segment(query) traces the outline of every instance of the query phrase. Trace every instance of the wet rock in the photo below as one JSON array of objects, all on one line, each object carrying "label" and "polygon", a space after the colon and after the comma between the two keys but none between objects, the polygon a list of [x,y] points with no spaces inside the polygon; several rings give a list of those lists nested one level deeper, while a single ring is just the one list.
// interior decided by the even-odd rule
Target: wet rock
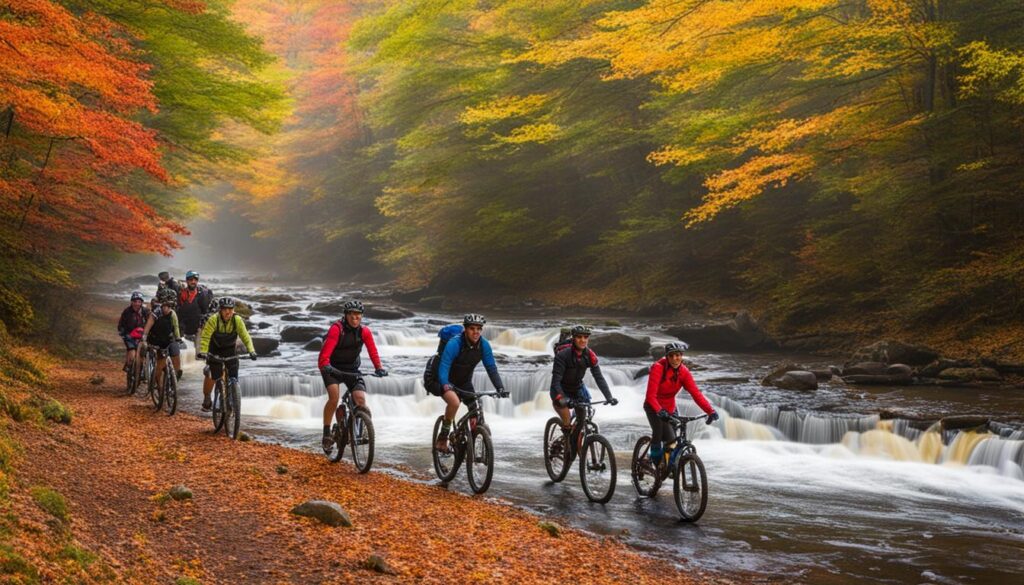
[{"label": "wet rock", "polygon": [[616,332],[609,333],[596,333],[591,336],[589,345],[599,356],[616,357],[643,357],[648,355],[651,346],[649,337],[635,337]]},{"label": "wet rock", "polygon": [[236,439],[240,442],[250,442],[252,439],[251,435],[243,431],[240,431]]},{"label": "wet rock", "polygon": [[940,358],[931,362],[918,370],[917,375],[923,378],[937,378],[942,371],[952,368],[968,368],[972,366],[971,362],[967,360],[959,360]]},{"label": "wet rock", "polygon": [[324,332],[324,328],[318,326],[306,325],[285,326],[281,331],[280,336],[280,340],[284,342],[306,342],[318,337]]},{"label": "wet rock", "polygon": [[915,345],[892,340],[883,340],[856,350],[850,361],[851,363],[862,362],[880,362],[888,364],[899,363],[914,366],[923,366],[939,358],[939,352],[922,345]]},{"label": "wet rock", "polygon": [[845,379],[851,376],[882,376],[886,375],[888,366],[882,362],[860,362],[843,368],[842,375]]},{"label": "wet rock", "polygon": [[674,327],[667,329],[666,333],[687,342],[694,350],[737,351],[749,351],[762,348],[772,347],[776,345],[751,315],[745,311],[741,311],[733,318],[727,321],[702,325]]},{"label": "wet rock", "polygon": [[537,364],[542,364],[549,363],[553,361],[553,356],[544,354],[540,355],[527,357],[522,360],[524,363]]},{"label": "wet rock", "polygon": [[558,538],[561,534],[563,528],[558,524],[553,522],[547,521],[541,521],[537,523],[539,527],[550,536]]},{"label": "wet rock", "polygon": [[806,391],[818,389],[818,378],[813,372],[805,371],[790,371],[785,373],[774,382],[774,386],[782,389]]},{"label": "wet rock", "polygon": [[293,302],[297,300],[293,295],[280,293],[271,293],[269,294],[260,294],[248,295],[247,298],[252,301],[262,303],[272,303]]},{"label": "wet rock", "polygon": [[261,330],[266,329],[271,327],[273,326],[269,323],[265,322],[255,322],[254,325],[256,329]]},{"label": "wet rock", "polygon": [[1002,380],[1002,376],[994,369],[986,367],[975,367],[971,368],[948,368],[939,373],[938,378],[942,380],[951,380],[961,382],[997,382]]},{"label": "wet rock", "polygon": [[268,337],[255,337],[255,336],[251,338],[255,350],[258,356],[265,356],[269,355],[279,348],[280,340]]},{"label": "wet rock", "polygon": [[633,380],[638,380],[643,377],[649,375],[650,370],[650,366],[646,366],[638,370],[633,376]]},{"label": "wet rock", "polygon": [[315,302],[307,306],[307,310],[314,312],[341,315],[343,314],[343,307],[347,299],[337,299],[335,300]]},{"label": "wet rock", "polygon": [[944,417],[941,422],[943,430],[955,430],[970,429],[989,425],[990,417],[983,415],[958,415],[954,416]]},{"label": "wet rock", "polygon": [[813,372],[819,381],[827,381],[831,379],[836,373],[831,369],[812,369],[807,371]]},{"label": "wet rock", "polygon": [[434,319],[432,318],[427,320],[427,324],[442,327],[452,324],[447,321],[439,319]]},{"label": "wet rock", "polygon": [[89,380],[90,384],[95,385],[102,385],[105,381],[105,376],[98,374],[93,374]]},{"label": "wet rock", "polygon": [[338,526],[351,527],[352,523],[350,517],[340,505],[333,502],[322,500],[309,500],[297,506],[291,510],[291,513],[300,516],[313,518],[327,525],[336,527]]},{"label": "wet rock", "polygon": [[417,299],[417,304],[425,308],[432,309],[443,309],[446,304],[446,297],[442,296],[425,296]]},{"label": "wet rock", "polygon": [[760,382],[762,386],[775,386],[777,381],[785,374],[792,371],[804,371],[808,370],[804,366],[790,362],[786,362],[773,366],[771,370],[762,378]]},{"label": "wet rock", "polygon": [[190,489],[183,485],[174,485],[168,492],[168,496],[175,501],[180,501],[193,498],[193,494]]},{"label": "wet rock", "polygon": [[276,473],[283,475],[288,473],[288,468],[286,465],[282,464],[278,464],[275,469]]},{"label": "wet rock", "polygon": [[886,369],[886,375],[906,378],[911,379],[914,373],[913,369],[908,365],[900,363],[892,364]]},{"label": "wet rock", "polygon": [[289,322],[308,321],[312,321],[317,318],[307,315],[299,314],[286,314],[281,317],[281,321]]},{"label": "wet rock", "polygon": [[251,317],[254,313],[254,309],[249,305],[245,302],[236,300],[235,307],[235,313],[242,317],[243,319],[247,319]]},{"label": "wet rock", "polygon": [[412,317],[415,315],[412,311],[396,306],[370,304],[366,304],[366,316],[373,319],[392,320],[407,318]]},{"label": "wet rock", "polygon": [[984,358],[981,362],[983,366],[991,368],[1003,375],[1012,374],[1021,375],[1019,374],[1024,374],[1024,362],[1016,362],[1004,360],[996,358]]},{"label": "wet rock", "polygon": [[311,340],[304,345],[303,349],[307,351],[319,351],[323,345],[323,341],[318,337]]},{"label": "wet rock", "polygon": [[708,383],[725,384],[732,384],[745,383],[750,382],[750,378],[739,376],[726,376],[724,377],[719,377],[711,378],[707,380]]},{"label": "wet rock", "polygon": [[260,305],[259,308],[259,313],[265,315],[280,315],[298,312],[302,310],[300,306],[282,306]]},{"label": "wet rock", "polygon": [[396,575],[399,573],[392,567],[379,555],[370,555],[362,565],[365,569],[374,571],[383,574],[392,575]]}]

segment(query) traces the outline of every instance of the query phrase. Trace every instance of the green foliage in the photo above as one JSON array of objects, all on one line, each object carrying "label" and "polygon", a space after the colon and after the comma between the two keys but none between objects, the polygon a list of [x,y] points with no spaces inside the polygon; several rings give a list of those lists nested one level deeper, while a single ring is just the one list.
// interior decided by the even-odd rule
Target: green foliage
[{"label": "green foliage", "polygon": [[198,579],[191,577],[180,577],[175,580],[175,585],[201,585],[201,583]]},{"label": "green foliage", "polygon": [[44,419],[61,424],[71,424],[73,413],[69,408],[53,398],[40,401],[38,408]]},{"label": "green foliage", "polygon": [[3,582],[20,585],[33,585],[40,582],[40,578],[38,570],[14,550],[12,546],[0,543],[0,575],[4,576]]},{"label": "green foliage", "polygon": [[38,506],[43,510],[59,520],[66,523],[69,519],[67,504],[63,496],[58,492],[49,487],[41,486],[35,486],[30,489],[30,495]]},{"label": "green foliage", "polygon": [[98,558],[94,553],[75,544],[70,542],[65,544],[58,554],[59,558],[72,561],[83,569],[88,569]]}]

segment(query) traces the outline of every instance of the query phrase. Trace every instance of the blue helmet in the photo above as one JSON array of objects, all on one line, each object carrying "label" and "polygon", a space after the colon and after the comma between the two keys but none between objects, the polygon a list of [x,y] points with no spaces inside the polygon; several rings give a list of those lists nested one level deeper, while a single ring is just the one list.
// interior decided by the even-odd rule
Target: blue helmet
[{"label": "blue helmet", "polygon": [[193,270],[190,270],[186,272],[185,279],[187,280],[193,278],[199,279],[200,277],[199,273],[198,272]]}]

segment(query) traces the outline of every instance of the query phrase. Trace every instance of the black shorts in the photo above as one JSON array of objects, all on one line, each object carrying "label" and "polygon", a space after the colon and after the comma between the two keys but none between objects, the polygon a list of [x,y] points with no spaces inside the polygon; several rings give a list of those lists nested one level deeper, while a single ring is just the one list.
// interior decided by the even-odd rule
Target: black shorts
[{"label": "black shorts", "polygon": [[[209,361],[204,369],[204,374],[206,374],[205,369],[209,370],[208,374],[210,378],[216,381],[221,379],[223,367],[227,365],[227,374],[229,379],[237,379],[239,370],[239,360],[235,359],[225,362]],[[221,355],[214,353],[210,354],[219,357],[230,357],[236,355],[232,348],[232,352]]]},{"label": "black shorts", "polygon": [[[439,383],[431,385],[433,386],[429,388],[424,388],[431,394],[440,397],[444,395],[443,387]],[[462,402],[468,405],[476,401],[476,396],[465,396],[465,395],[456,393],[456,394]],[[472,382],[468,382],[462,386],[458,386],[459,389],[468,392],[476,392]]]},{"label": "black shorts", "polygon": [[154,342],[147,342],[150,346],[155,348],[162,349],[167,351],[170,357],[179,357],[180,353],[180,349],[178,345],[174,340],[166,344],[162,344]]},{"label": "black shorts", "polygon": [[329,371],[321,370],[321,375],[325,388],[331,385],[345,385],[348,391],[366,391],[365,382],[360,371],[356,371],[352,372],[342,371],[335,369]]}]

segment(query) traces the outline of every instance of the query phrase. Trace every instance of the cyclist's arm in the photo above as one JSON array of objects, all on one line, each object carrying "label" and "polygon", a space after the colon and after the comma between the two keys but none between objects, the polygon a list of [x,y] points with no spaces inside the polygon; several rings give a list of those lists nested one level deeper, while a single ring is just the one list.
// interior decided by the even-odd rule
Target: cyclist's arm
[{"label": "cyclist's arm", "polygon": [[172,311],[171,315],[174,335],[176,340],[181,338],[178,319],[177,316],[176,311]]},{"label": "cyclist's arm", "polygon": [[370,358],[376,370],[383,369],[382,366],[377,348],[372,333],[368,327],[363,326],[361,336]]},{"label": "cyclist's arm", "polygon": [[563,357],[564,351],[556,353],[553,361],[552,374],[552,378],[549,393],[552,399],[554,399],[562,393],[561,381],[565,371],[565,361]]},{"label": "cyclist's arm", "polygon": [[612,400],[612,395],[609,386],[601,371],[596,354],[588,348],[587,351],[590,352],[591,368],[591,372],[600,390],[604,396],[605,400]]},{"label": "cyclist's arm", "polygon": [[707,414],[714,412],[714,408],[698,388],[689,370],[682,365],[679,372],[682,379],[683,386],[702,410]]},{"label": "cyclist's arm", "polygon": [[318,368],[321,369],[330,364],[330,357],[334,350],[339,340],[341,327],[337,322],[330,327],[326,336],[318,357]]},{"label": "cyclist's arm", "polygon": [[236,321],[236,327],[238,335],[247,349],[249,353],[255,353],[254,345],[243,320],[240,316],[236,315],[234,317]]},{"label": "cyclist's arm", "polygon": [[151,312],[144,327],[143,338],[144,339],[148,338],[148,335],[154,322],[154,316]]},{"label": "cyclist's arm", "polygon": [[128,333],[126,329],[127,325],[126,322],[126,314],[123,312],[119,319],[117,329],[120,336],[124,337]]},{"label": "cyclist's arm", "polygon": [[458,356],[461,345],[461,340],[458,335],[449,340],[442,353],[438,373],[438,379],[441,386],[443,387],[449,383],[449,377],[451,366],[454,361]]},{"label": "cyclist's arm", "polygon": [[657,400],[658,387],[662,376],[662,372],[664,367],[660,361],[651,366],[649,373],[645,402],[648,405],[656,412],[660,411],[661,407]]},{"label": "cyclist's arm", "polygon": [[495,389],[503,389],[504,387],[498,371],[497,365],[492,352],[489,342],[485,339],[481,339],[482,360],[490,380]]},{"label": "cyclist's arm", "polygon": [[198,353],[207,353],[209,349],[209,345],[216,326],[216,319],[207,319],[204,325],[200,337]]}]

